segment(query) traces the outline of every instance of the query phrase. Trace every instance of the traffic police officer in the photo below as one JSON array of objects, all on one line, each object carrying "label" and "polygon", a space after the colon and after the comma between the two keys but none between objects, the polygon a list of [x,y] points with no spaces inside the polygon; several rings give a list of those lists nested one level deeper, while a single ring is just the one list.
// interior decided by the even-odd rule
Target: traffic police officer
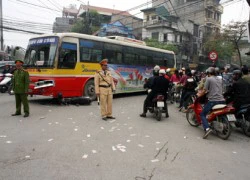
[{"label": "traffic police officer", "polygon": [[98,98],[100,98],[101,114],[103,120],[111,119],[115,119],[116,118],[112,116],[112,105],[113,91],[115,91],[115,87],[111,73],[107,68],[107,59],[103,59],[100,63],[102,69],[97,71],[95,75],[95,92]]},{"label": "traffic police officer", "polygon": [[14,116],[21,115],[21,103],[23,104],[24,108],[24,117],[28,117],[29,115],[29,106],[27,96],[28,96],[29,78],[29,74],[28,72],[24,70],[22,66],[24,62],[21,60],[17,60],[15,61],[16,67],[16,69],[14,73],[12,81],[13,89],[15,95],[16,105],[16,112],[13,114],[11,115]]}]

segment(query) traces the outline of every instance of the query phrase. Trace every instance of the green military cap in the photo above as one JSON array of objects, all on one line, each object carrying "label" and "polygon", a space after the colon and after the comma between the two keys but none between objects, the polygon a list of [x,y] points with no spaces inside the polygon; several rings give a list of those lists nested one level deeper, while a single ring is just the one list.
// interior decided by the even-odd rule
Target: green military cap
[{"label": "green military cap", "polygon": [[15,60],[15,64],[19,63],[23,64],[25,63],[21,60]]}]

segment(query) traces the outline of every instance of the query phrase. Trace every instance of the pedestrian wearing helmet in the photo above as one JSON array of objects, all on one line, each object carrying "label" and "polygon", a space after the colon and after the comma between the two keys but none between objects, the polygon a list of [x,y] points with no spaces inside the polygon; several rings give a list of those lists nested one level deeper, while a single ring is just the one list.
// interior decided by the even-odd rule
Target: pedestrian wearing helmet
[{"label": "pedestrian wearing helmet", "polygon": [[[146,117],[147,109],[148,106],[152,104],[151,103],[153,99],[157,94],[161,94],[165,96],[165,100],[167,96],[167,93],[169,85],[169,80],[168,80],[164,77],[166,73],[164,69],[160,69],[159,72],[159,76],[154,78],[152,86],[150,87],[151,91],[147,96],[144,102],[143,109],[143,113],[139,115],[142,117]],[[168,114],[166,114],[166,117],[168,117]]]}]

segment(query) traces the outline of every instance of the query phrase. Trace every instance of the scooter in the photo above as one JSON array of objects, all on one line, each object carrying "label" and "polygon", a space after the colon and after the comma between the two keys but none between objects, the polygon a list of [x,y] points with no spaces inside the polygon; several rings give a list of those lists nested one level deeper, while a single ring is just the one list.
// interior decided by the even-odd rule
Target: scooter
[{"label": "scooter", "polygon": [[3,78],[1,82],[0,83],[0,91],[1,93],[5,93],[5,92],[10,90],[11,84],[11,80],[13,75],[9,73],[5,74],[2,75]]},{"label": "scooter", "polygon": [[[218,137],[225,140],[228,139],[231,134],[232,130],[232,126],[231,124],[236,122],[236,119],[233,113],[235,112],[235,108],[229,105],[221,104],[219,104],[214,106],[207,116],[207,119],[210,124],[210,128],[216,133]],[[203,108],[201,103],[200,102],[200,98],[194,98],[194,103],[189,106],[187,111],[186,114],[186,118],[188,122],[191,126],[197,127],[202,124],[202,122],[200,114],[201,113]]]},{"label": "scooter", "polygon": [[167,104],[165,100],[165,96],[160,94],[158,94],[152,101],[151,106],[148,107],[148,109],[150,113],[154,113],[155,117],[158,121],[160,121],[162,117],[162,113],[165,113],[167,118],[168,116],[169,118]]}]

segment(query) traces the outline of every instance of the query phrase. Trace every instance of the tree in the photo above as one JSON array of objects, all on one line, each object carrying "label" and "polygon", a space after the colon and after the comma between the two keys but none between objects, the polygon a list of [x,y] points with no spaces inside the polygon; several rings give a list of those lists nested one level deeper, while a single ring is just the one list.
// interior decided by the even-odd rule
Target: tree
[{"label": "tree", "polygon": [[175,51],[173,52],[178,53],[178,48],[173,44],[169,44],[162,42],[158,42],[157,40],[153,39],[145,39],[145,41],[147,45],[148,46],[158,48],[167,50],[171,51]]},{"label": "tree", "polygon": [[230,59],[232,56],[235,50],[234,49],[233,43],[227,39],[224,35],[225,34],[217,33],[218,34],[210,35],[206,35],[204,39],[204,48],[205,54],[210,54],[208,53],[215,50],[218,54],[218,58],[221,59]]},{"label": "tree", "polygon": [[104,20],[102,16],[96,11],[92,10],[89,11],[85,12],[84,12],[76,22],[71,29],[72,32],[74,32],[86,34],[92,34],[100,28],[101,24],[101,23],[105,23],[102,21]]},{"label": "tree", "polygon": [[239,44],[243,37],[245,32],[246,32],[247,28],[247,26],[246,22],[232,22],[232,23],[225,25],[225,27],[223,29],[223,34],[224,36],[227,40],[228,41],[232,42],[233,45],[235,50],[237,51],[239,57],[240,65],[241,67],[242,65],[242,60],[240,50]]}]

